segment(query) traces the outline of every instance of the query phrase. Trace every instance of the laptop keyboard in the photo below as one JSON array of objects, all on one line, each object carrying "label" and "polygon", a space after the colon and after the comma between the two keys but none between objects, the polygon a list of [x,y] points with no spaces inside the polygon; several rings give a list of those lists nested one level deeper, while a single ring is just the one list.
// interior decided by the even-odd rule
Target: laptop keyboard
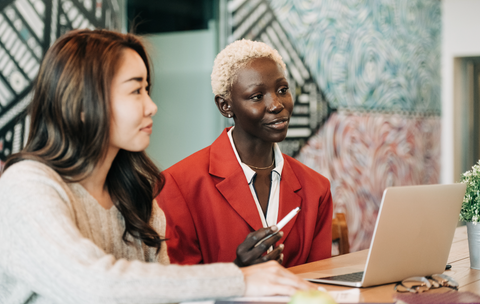
[{"label": "laptop keyboard", "polygon": [[339,281],[354,282],[361,282],[363,277],[364,272],[362,271],[360,272],[358,272],[340,275],[333,276],[327,277],[318,278],[318,279],[329,280]]}]

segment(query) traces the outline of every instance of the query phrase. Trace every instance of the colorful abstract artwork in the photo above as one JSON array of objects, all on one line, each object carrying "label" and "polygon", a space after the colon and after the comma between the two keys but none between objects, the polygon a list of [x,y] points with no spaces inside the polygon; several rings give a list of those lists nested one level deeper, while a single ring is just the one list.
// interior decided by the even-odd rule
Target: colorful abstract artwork
[{"label": "colorful abstract artwork", "polygon": [[320,88],[325,93],[325,98],[332,108],[341,109],[375,111],[403,111],[439,115],[441,111],[440,88],[440,58],[441,14],[439,0],[398,0],[376,1],[324,0],[320,1],[302,0],[270,0],[269,2],[277,18],[313,75]]},{"label": "colorful abstract artwork", "polygon": [[385,188],[391,186],[426,184],[437,183],[440,175],[440,118],[435,116],[427,117],[413,117],[397,114],[363,114],[338,112],[333,114],[319,132],[310,138],[297,157],[300,161],[324,175],[330,180],[334,203],[334,212],[344,212],[347,216],[351,251],[364,249],[369,247],[381,199]]},{"label": "colorful abstract artwork", "polygon": [[32,83],[36,76],[43,56],[50,45],[61,35],[74,28],[121,28],[119,0],[106,1],[102,0],[1,0],[0,5],[0,170],[3,162],[11,154],[19,151],[23,146],[27,138],[28,130],[28,119],[25,115],[25,111],[31,100]]}]

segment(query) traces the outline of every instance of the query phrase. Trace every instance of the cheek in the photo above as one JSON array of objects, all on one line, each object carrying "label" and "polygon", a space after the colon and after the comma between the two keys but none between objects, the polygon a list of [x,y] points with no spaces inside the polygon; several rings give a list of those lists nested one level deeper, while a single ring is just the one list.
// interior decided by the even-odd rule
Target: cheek
[{"label": "cheek", "polygon": [[266,111],[265,105],[262,103],[253,103],[246,107],[245,107],[244,111],[249,120],[257,120],[262,119]]},{"label": "cheek", "polygon": [[293,111],[293,107],[294,105],[293,100],[291,96],[291,95],[285,100],[284,105],[285,109],[291,114]]},{"label": "cheek", "polygon": [[252,107],[250,110],[250,117],[252,117],[254,119],[259,119],[263,117],[263,115],[264,111],[261,109],[257,107]]},{"label": "cheek", "polygon": [[123,133],[122,130],[122,124],[118,122],[120,121],[117,118],[116,120],[114,113],[112,113],[112,116],[110,124],[110,136],[111,140],[116,140],[120,136],[118,135]]},{"label": "cheek", "polygon": [[110,129],[110,133],[113,134],[121,132],[122,124],[121,122],[124,121],[124,120],[122,116],[122,112],[117,109],[112,109],[111,118]]},{"label": "cheek", "polygon": [[120,122],[124,120],[128,115],[129,111],[131,114],[131,110],[128,104],[121,104],[123,105],[118,105],[112,109],[113,119],[118,122]]},{"label": "cheek", "polygon": [[121,141],[125,138],[131,136],[131,132],[135,126],[135,123],[132,118],[134,113],[129,112],[122,108],[122,109],[117,108],[112,110],[111,122],[110,127],[110,132],[111,138],[116,140],[116,141],[120,140]]},{"label": "cheek", "polygon": [[117,128],[120,128],[137,124],[142,121],[143,114],[141,107],[133,103],[128,102],[121,105],[118,105],[112,109],[112,119],[115,124],[116,121]]}]

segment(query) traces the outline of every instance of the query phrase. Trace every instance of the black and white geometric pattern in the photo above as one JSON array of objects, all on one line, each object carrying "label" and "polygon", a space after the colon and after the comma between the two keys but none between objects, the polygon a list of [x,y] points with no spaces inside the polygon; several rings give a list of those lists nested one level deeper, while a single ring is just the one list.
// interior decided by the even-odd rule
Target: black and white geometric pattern
[{"label": "black and white geometric pattern", "polygon": [[277,20],[267,0],[230,0],[225,2],[226,35],[227,39],[226,44],[243,38],[263,42],[276,49],[282,57],[286,65],[289,82],[295,105],[286,139],[279,144],[283,153],[295,156],[308,139],[315,134],[318,129],[326,120],[334,110],[329,107],[328,103],[324,100],[323,95],[295,48],[290,41],[281,25]]},{"label": "black and white geometric pattern", "polygon": [[28,133],[28,118],[24,113],[30,102],[32,83],[37,74],[43,56],[48,48],[57,38],[71,29],[80,28],[100,28],[121,29],[119,0],[1,0],[0,5],[0,162],[11,154],[19,151],[25,143]]}]

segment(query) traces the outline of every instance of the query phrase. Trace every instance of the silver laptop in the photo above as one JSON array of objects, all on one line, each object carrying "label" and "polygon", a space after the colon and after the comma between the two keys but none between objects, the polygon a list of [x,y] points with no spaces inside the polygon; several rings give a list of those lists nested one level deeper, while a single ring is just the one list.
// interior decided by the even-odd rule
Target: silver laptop
[{"label": "silver laptop", "polygon": [[313,282],[358,287],[365,287],[396,282],[414,276],[425,276],[444,272],[457,223],[465,191],[467,185],[460,184],[408,186],[387,188],[384,192],[364,271],[327,277],[306,279]]}]

